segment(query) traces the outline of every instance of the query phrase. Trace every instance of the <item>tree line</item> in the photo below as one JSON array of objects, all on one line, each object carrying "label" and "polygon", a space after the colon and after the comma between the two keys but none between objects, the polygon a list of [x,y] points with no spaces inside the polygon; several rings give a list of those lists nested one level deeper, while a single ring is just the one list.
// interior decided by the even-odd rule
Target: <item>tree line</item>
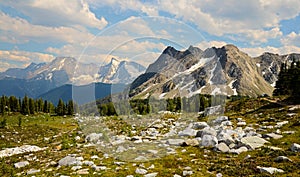
[{"label": "tree line", "polygon": [[65,115],[72,115],[76,112],[78,112],[78,105],[71,100],[70,100],[66,103],[64,103],[62,99],[59,100],[57,105],[55,106],[52,102],[45,100],[41,98],[37,99],[30,98],[26,95],[22,98],[18,98],[14,96],[9,96],[2,95],[0,98],[0,114],[5,115],[6,113],[13,112],[18,112],[24,115],[32,115],[36,113],[46,113],[55,114],[60,116]]},{"label": "tree line", "polygon": [[281,68],[280,72],[278,76],[278,80],[277,80],[273,94],[275,96],[285,95],[290,97],[290,99],[296,102],[300,102],[300,60],[296,62],[296,60],[297,59],[293,58],[292,62],[289,67],[287,63],[283,63],[281,66]]},{"label": "tree line", "polygon": [[110,98],[103,101],[97,101],[95,107],[90,104],[81,106],[82,113],[87,114],[94,114],[103,116],[122,115],[138,114],[143,115],[152,113],[156,113],[160,111],[182,112],[199,112],[203,111],[208,107],[221,104],[225,104],[225,101],[228,97],[224,95],[216,95],[214,96],[206,94],[198,94],[191,97],[177,97],[165,99],[158,99],[152,98],[143,99],[123,100],[113,103]]}]

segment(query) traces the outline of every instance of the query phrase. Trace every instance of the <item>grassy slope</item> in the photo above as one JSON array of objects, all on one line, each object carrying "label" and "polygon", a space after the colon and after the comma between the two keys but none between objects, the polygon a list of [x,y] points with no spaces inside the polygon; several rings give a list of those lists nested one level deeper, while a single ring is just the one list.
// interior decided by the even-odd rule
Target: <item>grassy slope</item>
[{"label": "grassy slope", "polygon": [[[254,151],[243,153],[239,155],[217,153],[210,149],[204,149],[197,147],[178,147],[177,154],[166,156],[162,158],[142,163],[131,163],[127,161],[125,165],[119,166],[113,164],[117,159],[103,157],[103,153],[98,151],[95,147],[83,147],[83,138],[78,131],[80,130],[77,123],[70,117],[65,118],[59,117],[51,117],[48,115],[38,115],[26,117],[22,115],[11,115],[7,117],[7,127],[0,129],[0,134],[5,136],[0,138],[0,148],[20,146],[26,144],[37,145],[41,147],[47,146],[48,150],[32,153],[31,157],[36,156],[38,160],[31,161],[29,166],[19,169],[14,169],[13,164],[27,159],[29,154],[17,155],[0,159],[0,176],[13,176],[19,173],[23,176],[26,171],[32,168],[41,169],[40,173],[35,174],[35,176],[53,176],[57,174],[76,176],[71,169],[71,167],[62,167],[58,169],[56,166],[50,165],[51,160],[57,162],[68,154],[75,153],[87,160],[93,155],[98,155],[101,159],[93,160],[96,165],[103,165],[110,168],[104,171],[96,172],[90,169],[90,176],[125,176],[129,174],[135,174],[136,167],[142,164],[147,168],[154,163],[155,168],[147,170],[149,173],[154,172],[159,172],[158,176],[172,176],[176,174],[182,175],[184,168],[188,166],[191,167],[194,173],[192,176],[215,176],[216,173],[221,173],[225,176],[268,176],[268,174],[262,174],[257,171],[257,166],[263,166],[274,167],[283,169],[285,173],[272,176],[298,176],[300,172],[300,154],[291,152],[289,149],[292,143],[296,143],[300,144],[300,125],[299,120],[300,114],[300,110],[289,111],[289,106],[280,105],[275,103],[271,100],[261,99],[250,99],[242,102],[238,101],[228,103],[227,110],[227,114],[232,121],[236,123],[236,118],[240,117],[246,120],[247,124],[266,124],[265,122],[269,122],[268,124],[275,125],[275,122],[287,120],[290,122],[281,128],[282,131],[296,131],[296,133],[291,135],[284,135],[284,137],[278,140],[270,140],[270,145],[282,148],[284,150],[275,150],[265,147]],[[116,118],[112,118],[109,122],[110,125],[117,125],[118,129],[126,130],[129,126],[122,123],[122,119]],[[274,158],[280,155],[284,155],[289,157],[294,162],[284,162],[280,163],[274,162]],[[18,116],[22,117],[22,126],[18,127]],[[74,137],[80,135],[82,139],[76,142]],[[287,113],[296,113],[296,115],[289,117]],[[61,150],[56,149],[59,145],[63,145]],[[231,111],[239,107],[240,111]],[[247,159],[244,158],[248,155],[252,156]],[[51,138],[45,141],[45,137]],[[88,168],[86,165],[82,168]]]}]

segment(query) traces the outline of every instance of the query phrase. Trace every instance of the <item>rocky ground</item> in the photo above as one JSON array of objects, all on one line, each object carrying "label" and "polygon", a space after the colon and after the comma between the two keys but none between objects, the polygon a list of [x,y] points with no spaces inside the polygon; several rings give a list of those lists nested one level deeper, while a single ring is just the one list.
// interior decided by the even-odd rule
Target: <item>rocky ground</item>
[{"label": "rocky ground", "polygon": [[300,176],[300,166],[300,105],[284,105],[263,99],[250,99],[242,103],[238,101],[227,103],[225,114],[217,116],[209,115],[199,119],[197,114],[183,114],[162,112],[154,115],[140,116],[98,117],[50,117],[46,115],[24,117],[21,127],[17,123],[18,115],[11,115],[7,117],[7,126],[1,129],[0,148],[0,176],[7,176],[129,176],[145,176],[149,177],[160,176],[265,176]]}]

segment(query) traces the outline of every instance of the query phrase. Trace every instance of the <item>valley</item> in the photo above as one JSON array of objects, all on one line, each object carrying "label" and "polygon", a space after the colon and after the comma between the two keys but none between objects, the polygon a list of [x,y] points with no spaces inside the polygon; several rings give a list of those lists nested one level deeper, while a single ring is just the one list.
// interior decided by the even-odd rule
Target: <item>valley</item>
[{"label": "valley", "polygon": [[[0,164],[1,168],[0,172],[1,176],[23,176],[27,175],[46,176],[162,176],[297,176],[299,172],[299,146],[300,142],[299,121],[300,109],[299,105],[284,105],[280,98],[275,100],[268,98],[251,98],[246,100],[228,101],[226,105],[226,113],[222,116],[208,116],[200,119],[198,114],[188,113],[177,114],[171,113],[163,113],[140,116],[83,117],[79,115],[72,117],[49,116],[48,114],[39,114],[27,116],[16,114],[9,114],[0,117],[7,119],[6,126],[1,128],[0,147],[5,150],[0,151],[1,160]],[[239,137],[261,137],[262,140],[253,142],[253,146],[238,138]],[[206,135],[213,136],[215,129],[217,133],[217,142],[204,141]],[[221,136],[220,132],[235,132],[231,137]],[[22,123],[18,125],[18,117],[22,118]],[[237,143],[235,147],[230,145],[230,141]],[[21,148],[10,152],[9,148]],[[25,149],[24,144],[32,146]],[[105,131],[109,139],[104,138]],[[108,142],[111,146],[102,146]],[[283,104],[277,104],[278,100]],[[264,143],[260,144],[263,139]]]}]

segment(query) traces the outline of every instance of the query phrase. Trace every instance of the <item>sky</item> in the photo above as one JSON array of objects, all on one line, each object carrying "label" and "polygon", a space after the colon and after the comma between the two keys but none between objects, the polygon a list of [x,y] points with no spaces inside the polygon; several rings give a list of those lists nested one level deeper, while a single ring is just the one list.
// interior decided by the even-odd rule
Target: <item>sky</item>
[{"label": "sky", "polygon": [[33,62],[38,63],[51,61],[57,56],[74,57],[80,62],[102,64],[109,62],[112,57],[122,60],[128,60],[135,61],[146,66],[155,61],[161,52],[168,46],[172,46],[179,50],[185,50],[191,45],[199,47],[203,50],[211,46],[220,47],[227,44],[234,44],[243,51],[254,57],[266,52],[281,54],[294,53],[300,53],[300,0],[228,0],[224,1],[214,0],[155,0],[151,1],[141,0],[9,0],[0,0],[0,72],[10,68],[18,67],[23,68]]}]

